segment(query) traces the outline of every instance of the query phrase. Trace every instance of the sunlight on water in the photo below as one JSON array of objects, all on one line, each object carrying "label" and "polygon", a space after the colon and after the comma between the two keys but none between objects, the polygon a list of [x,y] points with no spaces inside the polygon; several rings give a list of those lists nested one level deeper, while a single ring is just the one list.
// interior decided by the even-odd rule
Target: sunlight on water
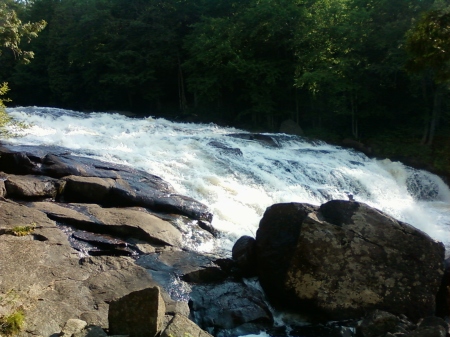
[{"label": "sunlight on water", "polygon": [[305,202],[317,205],[332,199],[347,199],[351,193],[357,201],[364,202],[420,229],[449,246],[450,212],[450,191],[440,178],[429,173],[408,168],[400,163],[387,160],[372,160],[362,154],[319,142],[311,142],[297,137],[284,135],[271,135],[275,143],[260,142],[229,135],[246,133],[240,130],[219,127],[213,124],[186,124],[151,118],[130,118],[117,114],[95,113],[86,114],[72,111],[50,108],[8,108],[8,113],[17,120],[30,123],[31,127],[18,133],[23,137],[7,140],[13,144],[57,146],[69,149],[75,154],[89,156],[106,161],[129,165],[159,176],[171,183],[179,193],[192,197],[208,205],[214,215],[213,225],[225,233],[222,244],[226,249],[230,249],[235,240],[242,235],[255,235],[260,220],[266,208],[274,203],[287,202]]}]

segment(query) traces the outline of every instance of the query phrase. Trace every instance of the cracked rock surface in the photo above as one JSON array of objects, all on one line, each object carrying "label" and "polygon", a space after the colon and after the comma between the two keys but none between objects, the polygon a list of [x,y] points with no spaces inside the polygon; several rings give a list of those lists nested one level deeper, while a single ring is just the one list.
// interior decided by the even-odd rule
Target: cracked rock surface
[{"label": "cracked rock surface", "polygon": [[274,205],[268,208],[261,221],[256,237],[256,254],[258,266],[258,273],[262,286],[273,303],[283,308],[293,308],[323,319],[336,320],[359,317],[368,311],[377,309],[385,310],[397,315],[403,314],[414,320],[434,314],[437,293],[444,273],[444,246],[416,228],[395,219],[362,203],[347,201],[335,200],[326,203],[319,207],[295,203]]}]

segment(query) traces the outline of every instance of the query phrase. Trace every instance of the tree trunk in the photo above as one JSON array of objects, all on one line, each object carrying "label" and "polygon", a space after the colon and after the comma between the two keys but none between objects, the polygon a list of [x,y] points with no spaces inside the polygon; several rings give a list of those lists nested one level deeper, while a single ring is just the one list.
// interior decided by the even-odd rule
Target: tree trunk
[{"label": "tree trunk", "polygon": [[427,110],[427,114],[425,118],[424,125],[424,129],[422,138],[420,143],[421,145],[425,145],[427,142],[428,137],[429,133],[429,128],[430,122],[429,113]]},{"label": "tree trunk", "polygon": [[430,123],[429,130],[429,134],[428,138],[427,145],[432,145],[434,138],[436,129],[438,126],[441,112],[442,100],[442,90],[440,85],[436,89],[434,94],[433,107]]},{"label": "tree trunk", "polygon": [[[429,133],[430,119],[430,113],[428,108],[424,119],[424,126],[423,135],[420,144],[424,146],[427,142]],[[427,90],[427,83],[425,78],[423,78],[422,81],[422,93],[423,99],[426,103],[428,99]]]},{"label": "tree trunk", "polygon": [[351,113],[351,125],[352,133],[353,137],[357,140],[359,137],[358,126],[357,115],[357,111],[356,98],[354,98],[352,93],[350,93]]},{"label": "tree trunk", "polygon": [[187,103],[185,93],[184,81],[183,74],[181,66],[181,62],[179,54],[178,57],[178,80],[179,100],[180,112],[185,113],[187,109]]}]

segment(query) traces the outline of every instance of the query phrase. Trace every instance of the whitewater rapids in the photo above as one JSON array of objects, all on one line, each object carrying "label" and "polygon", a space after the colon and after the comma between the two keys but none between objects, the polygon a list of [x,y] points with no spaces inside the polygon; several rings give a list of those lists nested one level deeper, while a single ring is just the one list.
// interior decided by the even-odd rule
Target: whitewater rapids
[{"label": "whitewater rapids", "polygon": [[[8,108],[7,113],[17,121],[26,123],[30,126],[21,130],[12,126],[8,129],[19,136],[1,140],[14,145],[40,145],[61,147],[67,149],[73,154],[131,166],[159,176],[172,184],[179,193],[189,196],[209,206],[214,215],[213,226],[224,233],[220,240],[220,246],[229,251],[236,239],[243,235],[255,236],[259,222],[266,208],[274,203],[289,202],[303,202],[319,205],[331,199],[347,199],[351,193],[355,200],[365,203],[418,228],[446,245],[447,257],[450,245],[450,190],[439,177],[428,172],[410,168],[398,162],[371,159],[358,152],[303,138],[279,134],[264,134],[274,139],[274,144],[232,136],[246,134],[246,131],[209,124],[178,123],[158,118],[131,118],[115,113],[85,113],[53,108],[29,107]],[[208,251],[213,246],[205,245],[201,250]]]}]

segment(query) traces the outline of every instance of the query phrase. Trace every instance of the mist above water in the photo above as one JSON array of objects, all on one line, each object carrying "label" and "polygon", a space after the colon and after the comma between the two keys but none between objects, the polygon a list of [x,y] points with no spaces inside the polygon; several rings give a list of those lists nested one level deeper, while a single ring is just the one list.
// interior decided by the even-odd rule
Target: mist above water
[{"label": "mist above water", "polygon": [[237,238],[243,235],[255,235],[260,220],[266,208],[274,203],[287,202],[305,202],[317,205],[333,199],[348,199],[348,194],[352,194],[355,200],[366,203],[424,231],[450,248],[450,191],[440,178],[427,172],[413,169],[398,162],[371,159],[360,153],[319,142],[281,134],[265,134],[262,140],[250,140],[245,131],[208,124],[189,124],[172,122],[164,119],[144,118],[131,118],[118,114],[96,113],[85,113],[53,108],[24,107],[7,109],[8,113],[17,120],[28,123],[30,127],[23,130],[12,130],[21,136],[3,141],[13,144],[57,146],[65,148],[73,154],[92,157],[105,161],[128,165],[159,176],[172,184],[179,193],[189,196],[209,206],[214,216],[213,225],[224,233],[220,243],[224,249],[230,249]]}]

